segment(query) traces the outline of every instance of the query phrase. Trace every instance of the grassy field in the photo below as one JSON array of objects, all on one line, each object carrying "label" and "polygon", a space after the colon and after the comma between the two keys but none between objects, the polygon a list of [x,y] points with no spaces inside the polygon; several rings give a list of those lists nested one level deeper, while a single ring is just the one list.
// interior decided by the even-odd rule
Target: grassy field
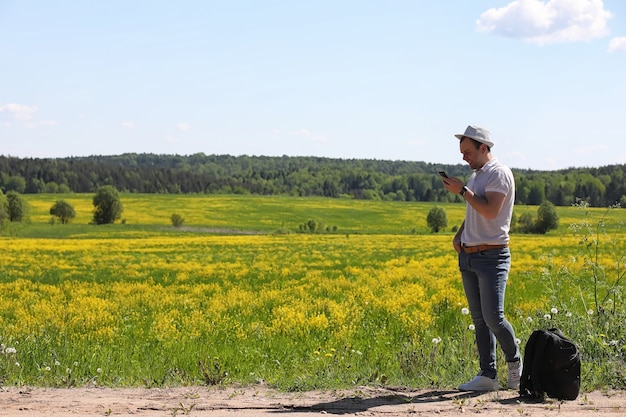
[{"label": "grassy field", "polygon": [[[30,207],[30,222],[6,226],[0,240],[0,383],[67,387],[88,384],[111,386],[149,386],[267,382],[288,391],[367,384],[449,388],[474,375],[477,367],[473,337],[451,242],[453,228],[462,223],[463,205],[444,205],[450,224],[445,232],[430,234],[425,217],[435,204],[240,196],[123,195],[123,224],[92,226],[92,195],[25,195]],[[512,243],[513,263],[507,294],[507,311],[522,345],[534,329],[558,326],[577,343],[583,355],[583,389],[626,386],[623,288],[626,210],[566,208],[559,208],[560,228],[544,236],[514,235]],[[49,209],[60,197],[74,205],[78,217],[69,225],[51,224]],[[299,225],[314,219],[337,233],[298,234]],[[185,218],[184,227],[173,228],[170,218],[175,212]],[[525,211],[536,212],[536,207],[515,207],[518,216]]]}]

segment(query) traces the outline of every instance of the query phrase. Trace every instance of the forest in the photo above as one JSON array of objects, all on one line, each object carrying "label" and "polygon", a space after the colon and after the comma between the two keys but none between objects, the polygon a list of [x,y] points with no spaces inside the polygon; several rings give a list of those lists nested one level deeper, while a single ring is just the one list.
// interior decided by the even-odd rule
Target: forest
[{"label": "forest", "polygon": [[[437,171],[443,170],[452,176],[467,179],[471,170],[464,164],[449,165],[412,161],[398,161],[363,159],[342,159],[315,157],[290,157],[211,155],[200,153],[185,156],[129,153],[121,155],[53,158],[22,158],[0,155],[0,190],[22,193],[84,193],[93,192],[102,185],[111,185],[123,193],[232,194],[280,195],[408,201],[453,202],[462,200],[444,189]],[[571,168],[553,171],[540,171],[513,169],[516,181],[516,204],[539,205],[546,201],[558,206],[570,205],[578,199],[586,200],[593,207],[606,207],[618,204],[626,208],[626,164],[599,167]]]}]

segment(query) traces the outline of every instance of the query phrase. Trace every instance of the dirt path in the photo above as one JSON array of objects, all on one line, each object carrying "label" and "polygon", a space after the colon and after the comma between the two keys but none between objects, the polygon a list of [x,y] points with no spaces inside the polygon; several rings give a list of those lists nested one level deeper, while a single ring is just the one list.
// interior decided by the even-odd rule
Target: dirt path
[{"label": "dirt path", "polygon": [[582,394],[577,400],[560,403],[556,401],[532,402],[521,400],[515,391],[502,391],[478,395],[451,391],[391,389],[365,387],[342,391],[314,391],[299,393],[281,393],[264,386],[254,386],[243,388],[231,388],[188,387],[165,389],[139,389],[83,388],[57,389],[18,387],[5,387],[0,389],[0,416],[38,417],[84,416],[109,416],[130,415],[142,417],[189,416],[213,416],[252,417],[287,414],[311,417],[333,415],[384,416],[456,416],[460,414],[477,414],[482,417],[501,416],[571,416],[587,417],[593,414],[601,417],[626,416],[626,391],[596,392]]}]

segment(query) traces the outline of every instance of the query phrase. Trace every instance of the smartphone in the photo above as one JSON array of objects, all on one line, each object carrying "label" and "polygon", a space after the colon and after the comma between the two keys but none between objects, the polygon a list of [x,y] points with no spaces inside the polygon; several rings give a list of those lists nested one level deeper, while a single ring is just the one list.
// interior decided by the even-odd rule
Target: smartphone
[{"label": "smartphone", "polygon": [[441,177],[445,178],[449,178],[447,174],[444,171],[440,171],[438,172]]}]

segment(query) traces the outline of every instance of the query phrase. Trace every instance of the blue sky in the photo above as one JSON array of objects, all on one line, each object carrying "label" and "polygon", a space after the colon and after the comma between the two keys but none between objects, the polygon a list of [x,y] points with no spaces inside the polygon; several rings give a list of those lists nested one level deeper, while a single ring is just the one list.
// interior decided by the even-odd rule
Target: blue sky
[{"label": "blue sky", "polygon": [[462,133],[468,124],[483,126],[492,132],[495,156],[512,167],[547,170],[626,163],[626,2],[589,0],[444,1],[422,0],[255,0],[154,1],[0,0],[0,154],[22,157],[54,157],[140,153],[181,154],[279,155],[424,161],[438,163],[462,163],[455,133]]}]

